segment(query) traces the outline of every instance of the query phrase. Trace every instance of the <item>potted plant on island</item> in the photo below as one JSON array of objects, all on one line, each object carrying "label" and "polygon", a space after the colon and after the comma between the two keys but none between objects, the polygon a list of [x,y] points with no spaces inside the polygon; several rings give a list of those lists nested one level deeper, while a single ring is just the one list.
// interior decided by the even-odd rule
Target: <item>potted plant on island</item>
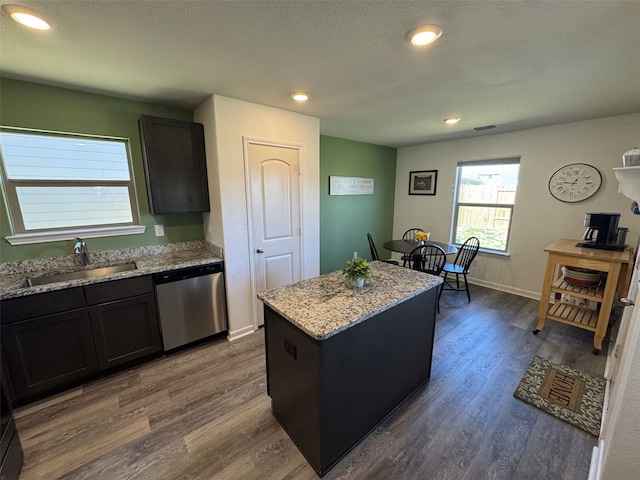
[{"label": "potted plant on island", "polygon": [[345,276],[357,287],[362,287],[366,279],[372,278],[372,270],[367,261],[360,257],[357,257],[348,261],[346,267],[342,271]]}]

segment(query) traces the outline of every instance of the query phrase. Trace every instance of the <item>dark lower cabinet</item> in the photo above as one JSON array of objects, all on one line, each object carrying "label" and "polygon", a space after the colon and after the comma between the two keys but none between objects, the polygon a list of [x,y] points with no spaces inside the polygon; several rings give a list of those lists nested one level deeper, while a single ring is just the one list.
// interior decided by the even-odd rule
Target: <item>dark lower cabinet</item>
[{"label": "dark lower cabinet", "polygon": [[[162,343],[151,276],[142,276],[43,294],[39,294],[3,301],[0,306],[1,314],[0,318],[1,326],[0,339],[15,405],[22,405],[70,387],[78,385],[103,371],[161,352]],[[61,305],[72,305],[79,308],[57,313]],[[73,303],[68,302],[70,294],[74,299]],[[41,316],[35,316],[39,311],[43,312]]]},{"label": "dark lower cabinet", "polygon": [[2,326],[2,343],[7,359],[7,368],[17,399],[31,398],[40,393],[49,391],[89,376],[97,371],[98,367],[88,315],[86,309],[78,309],[68,312],[46,316]]},{"label": "dark lower cabinet", "polygon": [[7,390],[5,383],[6,376],[4,369],[5,361],[3,357],[0,366],[0,470],[0,480],[18,480],[23,461],[23,454],[21,445],[15,425],[9,399],[6,394]]},{"label": "dark lower cabinet", "polygon": [[272,400],[272,413],[318,474],[322,476],[416,390],[430,378],[435,322],[437,287],[419,294],[323,340],[313,338],[266,305],[264,309],[267,380],[267,392]]},{"label": "dark lower cabinet", "polygon": [[20,472],[22,468],[23,460],[23,453],[20,441],[14,423],[12,416],[6,430],[4,432],[2,448],[2,458],[0,462],[0,480],[18,480]]},{"label": "dark lower cabinet", "polygon": [[162,351],[162,341],[158,327],[158,321],[154,294],[149,294],[132,298],[89,307],[89,315],[99,367],[105,369]]}]

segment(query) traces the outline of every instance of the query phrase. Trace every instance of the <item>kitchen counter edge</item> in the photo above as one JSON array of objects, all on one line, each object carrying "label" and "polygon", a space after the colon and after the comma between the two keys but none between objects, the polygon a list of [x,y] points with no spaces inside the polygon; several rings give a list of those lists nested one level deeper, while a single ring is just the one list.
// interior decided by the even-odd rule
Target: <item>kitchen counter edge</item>
[{"label": "kitchen counter edge", "polygon": [[371,282],[361,289],[353,288],[345,280],[340,270],[285,286],[276,288],[259,293],[258,298],[266,305],[312,338],[321,341],[339,333],[428,290],[439,287],[443,282],[443,278],[382,262],[375,261],[370,263],[374,269],[374,276]]},{"label": "kitchen counter edge", "polygon": [[25,277],[30,276],[34,277],[79,269],[61,269],[53,271],[46,271],[5,275],[0,278],[0,300],[27,296],[70,288],[107,282],[122,279],[148,275],[174,270],[223,262],[222,258],[214,255],[205,249],[194,251],[184,251],[150,255],[125,259],[118,261],[103,262],[89,265],[87,269],[116,265],[126,263],[136,263],[136,269],[97,277],[57,282],[48,284],[29,287],[23,286]]}]

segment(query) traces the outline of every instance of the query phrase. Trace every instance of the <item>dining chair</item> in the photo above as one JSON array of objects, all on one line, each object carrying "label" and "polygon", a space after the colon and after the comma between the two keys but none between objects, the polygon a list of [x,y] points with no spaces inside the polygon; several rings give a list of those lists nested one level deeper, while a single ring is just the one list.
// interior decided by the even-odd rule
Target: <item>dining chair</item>
[{"label": "dining chair", "polygon": [[[417,270],[437,276],[440,276],[446,262],[446,253],[439,245],[423,245],[415,248],[406,256],[410,257],[408,261],[408,267]],[[441,285],[440,290],[437,294],[437,311],[439,314],[439,301],[441,293]]]},{"label": "dining chair", "polygon": [[[367,233],[367,236],[371,254],[372,261],[379,260],[380,260],[379,256],[378,255],[376,247],[373,239],[370,233]],[[400,263],[394,260],[381,260],[382,261],[386,263],[397,265]]]},{"label": "dining chair", "polygon": [[[470,294],[467,279],[467,275],[470,269],[471,265],[479,250],[480,244],[478,237],[469,237],[463,244],[459,250],[453,263],[446,263],[443,268],[444,276],[444,282],[440,291],[440,297],[444,290],[461,291],[466,291],[469,303],[470,301]],[[455,288],[448,280],[446,276],[450,273],[456,275],[456,284]],[[465,286],[461,289],[459,278],[461,274],[464,279]]]},{"label": "dining chair", "polygon": [[[408,229],[404,234],[403,233],[402,239],[407,240],[415,240],[415,234],[418,232],[423,232],[426,230],[419,228],[414,228],[416,227]],[[403,260],[403,266],[407,267],[407,266],[409,259],[407,254],[401,256],[401,260]]]}]

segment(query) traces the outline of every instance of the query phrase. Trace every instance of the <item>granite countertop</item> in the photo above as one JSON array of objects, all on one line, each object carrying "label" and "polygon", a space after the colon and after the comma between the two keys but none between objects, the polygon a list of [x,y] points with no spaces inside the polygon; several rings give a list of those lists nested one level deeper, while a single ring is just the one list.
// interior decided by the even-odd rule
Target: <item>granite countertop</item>
[{"label": "granite countertop", "polygon": [[[0,280],[0,300],[31,295],[73,287],[89,285],[114,280],[135,277],[195,266],[210,264],[223,261],[222,257],[205,248],[201,242],[193,242],[192,245],[183,246],[178,249],[165,251],[161,249],[156,253],[143,252],[148,254],[135,256],[136,252],[120,251],[114,251],[107,255],[103,255],[99,252],[95,254],[91,264],[86,267],[74,265],[64,265],[65,261],[59,262],[55,258],[48,264],[44,261],[40,261],[38,270],[21,269],[21,265],[13,265],[9,267],[5,263]],[[121,264],[135,262],[136,266],[135,270],[116,273],[98,277],[56,282],[48,284],[29,287],[25,287],[24,281],[27,276],[34,277]]]},{"label": "granite countertop", "polygon": [[374,277],[370,278],[362,289],[354,288],[341,271],[337,271],[290,285],[276,288],[259,293],[258,298],[271,308],[316,340],[324,340],[383,311],[439,285],[443,282],[442,278],[379,261],[371,262]]}]

